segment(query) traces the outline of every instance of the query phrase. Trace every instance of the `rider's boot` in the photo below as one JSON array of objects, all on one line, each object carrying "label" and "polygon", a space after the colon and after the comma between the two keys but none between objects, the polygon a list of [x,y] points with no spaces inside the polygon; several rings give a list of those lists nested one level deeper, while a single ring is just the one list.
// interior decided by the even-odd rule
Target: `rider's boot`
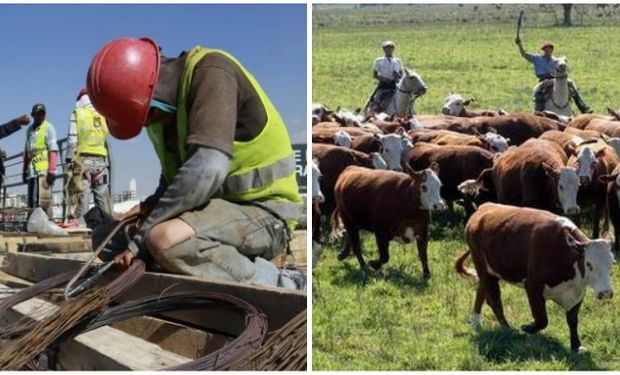
[{"label": "rider's boot", "polygon": [[593,113],[593,111],[584,101],[581,97],[579,93],[576,89],[572,89],[571,92],[572,97],[576,105],[582,114],[583,113]]},{"label": "rider's boot", "polygon": [[542,90],[537,90],[534,97],[535,105],[535,111],[539,112],[543,112],[545,109],[545,101],[544,94]]}]

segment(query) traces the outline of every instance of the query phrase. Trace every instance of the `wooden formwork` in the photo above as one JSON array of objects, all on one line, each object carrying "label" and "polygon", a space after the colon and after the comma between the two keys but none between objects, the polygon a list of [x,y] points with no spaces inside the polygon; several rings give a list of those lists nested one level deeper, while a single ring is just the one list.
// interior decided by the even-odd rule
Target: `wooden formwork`
[{"label": "wooden formwork", "polygon": [[[57,354],[57,369],[72,370],[149,370],[160,369],[179,364],[198,358],[222,346],[241,331],[244,325],[241,317],[233,317],[221,311],[187,311],[167,312],[155,317],[145,316],[135,318],[81,334],[61,345]],[[195,290],[228,293],[243,299],[261,309],[268,317],[269,332],[278,329],[306,308],[306,292],[228,282],[215,282],[187,276],[147,272],[135,286],[119,298],[118,303],[165,291]],[[7,286],[26,286],[64,272],[78,270],[90,252],[81,252],[48,254],[20,252],[18,236],[3,237],[0,233],[0,243],[13,241],[14,247],[8,246],[9,251],[5,253],[0,278],[0,289]],[[40,298],[34,298],[16,306],[0,320],[0,324],[7,324],[20,318],[35,317],[35,312],[44,307],[54,309],[53,302]],[[75,234],[73,238],[53,239],[43,237],[29,238],[29,244],[39,243],[41,251],[59,246],[63,243],[91,242],[88,235],[83,236]],[[305,267],[305,232],[296,234],[292,246],[298,264]],[[283,258],[274,259],[275,264],[281,263]],[[25,250],[34,248],[30,244]]]}]

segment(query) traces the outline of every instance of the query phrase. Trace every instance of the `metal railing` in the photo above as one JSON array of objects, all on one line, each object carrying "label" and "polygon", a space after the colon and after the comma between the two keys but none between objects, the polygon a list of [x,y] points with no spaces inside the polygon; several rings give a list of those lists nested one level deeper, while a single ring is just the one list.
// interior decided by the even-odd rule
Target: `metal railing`
[{"label": "metal railing", "polygon": [[[1,220],[6,223],[10,209],[20,207],[7,206],[7,201],[9,189],[25,188],[27,190],[27,183],[24,183],[22,179],[24,151],[16,154],[9,156],[4,160],[5,168],[5,173],[4,182],[2,188],[2,202],[1,209],[3,214]],[[52,187],[52,205],[58,207],[62,207],[62,214],[59,216],[55,216],[51,219],[58,221],[66,221],[68,213],[67,208],[66,197],[64,193],[64,187],[67,182],[67,177],[65,161],[68,148],[68,138],[64,138],[57,141],[58,149],[57,167],[56,179]],[[26,193],[16,195],[17,202],[21,202],[27,205],[27,192]],[[108,186],[111,197],[112,195],[112,180],[111,173],[109,173],[109,182]],[[60,205],[56,204],[55,196],[61,196],[61,201]],[[113,164],[110,156],[109,165]]]}]

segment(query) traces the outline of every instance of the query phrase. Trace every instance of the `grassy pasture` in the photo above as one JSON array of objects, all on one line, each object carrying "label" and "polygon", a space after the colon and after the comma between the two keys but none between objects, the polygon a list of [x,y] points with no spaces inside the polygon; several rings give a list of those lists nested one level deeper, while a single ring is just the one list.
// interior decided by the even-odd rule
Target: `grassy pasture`
[{"label": "grassy pasture", "polygon": [[[483,330],[476,331],[466,324],[473,302],[476,282],[459,277],[453,270],[454,259],[465,250],[460,217],[445,214],[433,218],[429,248],[429,262],[433,276],[428,282],[423,280],[415,244],[403,245],[391,242],[389,263],[364,286],[357,261],[353,256],[342,262],[336,260],[337,245],[326,246],[322,260],[313,272],[313,369],[318,370],[574,370],[620,369],[620,347],[615,340],[620,336],[620,303],[617,298],[607,302],[595,301],[589,288],[580,315],[580,337],[589,351],[583,354],[572,354],[569,349],[569,337],[564,312],[552,302],[548,302],[549,327],[539,335],[526,335],[517,329],[532,320],[525,292],[517,287],[502,283],[502,297],[507,318],[516,330],[501,331],[488,305],[483,308]],[[428,94],[416,102],[416,113],[438,113],[446,93],[452,91],[477,98],[479,108],[503,108],[509,111],[530,111],[533,76],[530,65],[520,57],[514,43],[516,7],[503,11],[511,13],[493,23],[461,23],[462,11],[472,12],[469,7],[414,7],[416,15],[408,19],[402,11],[408,7],[382,7],[375,9],[328,8],[320,5],[313,16],[313,101],[332,106],[352,109],[362,106],[373,87],[372,60],[381,54],[379,46],[383,39],[393,39],[397,45],[396,54],[421,74],[429,87]],[[526,23],[522,34],[527,48],[532,51],[543,38],[556,41],[557,53],[568,55],[572,78],[579,86],[587,102],[599,113],[607,106],[620,107],[620,81],[614,78],[620,51],[613,49],[620,27],[612,25],[565,28],[555,27],[552,19],[526,11]],[[363,237],[364,255],[367,260],[377,257],[374,236],[367,234]],[[620,289],[620,273],[616,267],[613,273],[613,284]],[[584,17],[583,24],[595,24],[596,19]],[[536,19],[540,21],[535,28],[527,22]]]}]

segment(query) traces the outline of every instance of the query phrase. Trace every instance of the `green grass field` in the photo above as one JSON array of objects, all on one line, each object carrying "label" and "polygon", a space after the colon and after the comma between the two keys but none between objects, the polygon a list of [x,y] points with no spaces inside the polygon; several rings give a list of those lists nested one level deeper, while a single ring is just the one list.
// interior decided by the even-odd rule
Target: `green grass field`
[{"label": "green grass field", "polygon": [[[552,302],[547,303],[550,326],[539,335],[526,335],[517,329],[532,319],[524,290],[507,284],[502,284],[502,295],[507,318],[516,330],[506,331],[499,328],[491,311],[486,304],[483,310],[484,328],[477,331],[466,323],[471,311],[476,282],[458,276],[453,270],[454,259],[466,249],[462,236],[463,227],[458,217],[443,215],[434,218],[429,249],[429,262],[433,276],[427,283],[423,279],[415,245],[390,244],[390,262],[364,286],[356,258],[351,257],[343,262],[336,261],[337,245],[327,246],[321,261],[313,273],[313,370],[570,370],[620,369],[620,346],[615,341],[620,335],[620,302],[616,299],[606,302],[596,301],[588,290],[580,315],[580,335],[588,353],[572,354],[569,349],[569,335],[563,311]],[[424,78],[429,87],[427,95],[417,101],[417,113],[438,113],[447,91],[453,91],[478,98],[480,108],[503,108],[509,111],[529,111],[531,90],[534,81],[530,66],[519,56],[514,43],[515,22],[509,22],[517,7],[506,10],[495,24],[458,22],[470,8],[415,8],[415,14],[408,20],[401,7],[329,10],[321,6],[313,17],[313,101],[332,106],[352,109],[362,106],[373,87],[372,62],[381,52],[379,46],[383,39],[393,39],[397,44],[396,54],[403,59],[407,68],[413,66]],[[532,51],[542,39],[555,40],[557,53],[568,55],[572,78],[577,82],[587,102],[600,113],[608,106],[620,107],[620,80],[615,78],[620,52],[612,47],[620,26],[609,25],[568,28],[554,27],[553,21],[527,11],[523,37],[526,47]],[[374,237],[367,234],[364,238],[364,257],[373,260],[377,255]],[[620,288],[620,271],[615,267],[613,277],[615,288]],[[595,24],[596,19],[585,18],[582,24]],[[536,28],[527,22],[535,19],[540,21]]]}]

